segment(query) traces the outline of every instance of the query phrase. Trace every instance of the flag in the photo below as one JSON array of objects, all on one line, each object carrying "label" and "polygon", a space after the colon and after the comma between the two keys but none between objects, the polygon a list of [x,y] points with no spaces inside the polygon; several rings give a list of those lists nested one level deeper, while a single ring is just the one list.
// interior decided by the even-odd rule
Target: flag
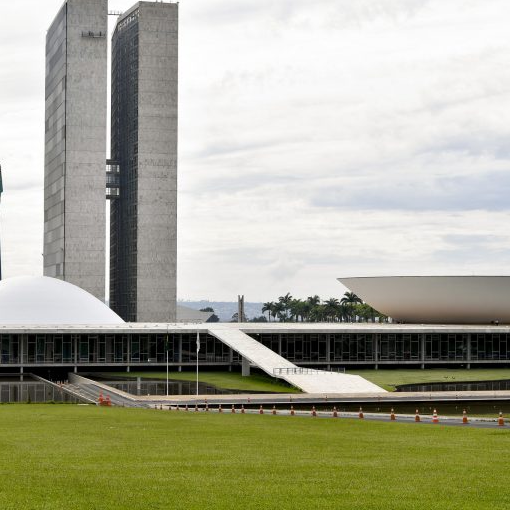
[{"label": "flag", "polygon": [[197,330],[196,347],[196,352],[198,353],[200,350],[200,338],[199,333]]}]

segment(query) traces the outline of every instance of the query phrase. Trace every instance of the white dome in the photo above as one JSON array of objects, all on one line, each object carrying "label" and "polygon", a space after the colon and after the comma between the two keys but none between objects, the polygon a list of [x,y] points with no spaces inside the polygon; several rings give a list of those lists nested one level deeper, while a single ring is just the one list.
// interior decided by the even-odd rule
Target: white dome
[{"label": "white dome", "polygon": [[106,305],[88,292],[70,283],[50,277],[26,277],[11,277],[0,282],[0,324],[14,324],[18,325],[33,324],[53,325],[66,324],[74,324],[78,325],[89,324],[121,324],[125,322]]}]

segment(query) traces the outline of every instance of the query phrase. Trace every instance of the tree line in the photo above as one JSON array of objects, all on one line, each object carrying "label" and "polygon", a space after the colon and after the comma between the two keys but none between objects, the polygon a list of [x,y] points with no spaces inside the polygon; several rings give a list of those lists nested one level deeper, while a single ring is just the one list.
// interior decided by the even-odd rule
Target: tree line
[{"label": "tree line", "polygon": [[263,304],[262,312],[267,313],[268,321],[291,322],[386,322],[388,318],[364,302],[354,292],[346,292],[341,299],[332,297],[326,300],[322,300],[318,295],[310,296],[305,299],[296,299],[292,297],[290,293],[279,297],[277,301],[270,301]]}]

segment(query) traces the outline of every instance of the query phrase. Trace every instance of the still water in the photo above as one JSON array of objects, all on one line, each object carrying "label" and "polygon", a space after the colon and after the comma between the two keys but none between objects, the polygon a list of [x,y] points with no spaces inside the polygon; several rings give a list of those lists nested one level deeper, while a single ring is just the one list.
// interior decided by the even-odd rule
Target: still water
[{"label": "still water", "polygon": [[398,386],[396,390],[400,392],[425,392],[448,391],[454,392],[459,391],[487,391],[510,390],[510,380],[498,380],[494,381],[462,382],[451,383],[453,382],[420,384],[411,384]]},{"label": "still water", "polygon": [[67,394],[61,390],[52,386],[30,378],[28,375],[24,375],[24,381],[20,381],[19,376],[7,377],[0,378],[0,403],[25,403],[29,402],[36,403],[56,402],[57,403],[76,403],[77,399]]},{"label": "still water", "polygon": [[[140,381],[132,380],[127,381],[111,380],[101,380],[101,382],[115,388],[134,395],[166,395],[166,381],[141,379]],[[171,395],[196,395],[196,382],[190,381],[185,381],[169,380],[169,389],[168,393]],[[219,388],[214,386],[199,382],[199,386],[198,391],[200,395],[231,394],[241,394],[247,392],[240,390],[231,390]]]}]

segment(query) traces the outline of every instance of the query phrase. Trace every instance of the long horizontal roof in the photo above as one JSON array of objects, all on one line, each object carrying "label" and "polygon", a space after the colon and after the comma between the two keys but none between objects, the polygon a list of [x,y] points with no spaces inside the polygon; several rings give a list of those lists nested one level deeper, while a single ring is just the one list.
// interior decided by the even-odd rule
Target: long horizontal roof
[{"label": "long horizontal roof", "polygon": [[8,324],[0,325],[0,334],[18,333],[37,334],[53,333],[60,334],[78,334],[82,333],[95,334],[165,334],[168,330],[169,334],[205,332],[221,329],[236,329],[251,334],[302,334],[306,333],[315,334],[365,333],[369,334],[376,333],[457,333],[461,332],[496,333],[503,333],[510,334],[510,325],[482,325],[442,324],[410,324],[366,323],[216,323],[212,324],[188,323],[126,323],[118,325],[102,324],[88,324],[84,325],[76,324],[40,324],[30,324],[24,325]]}]

